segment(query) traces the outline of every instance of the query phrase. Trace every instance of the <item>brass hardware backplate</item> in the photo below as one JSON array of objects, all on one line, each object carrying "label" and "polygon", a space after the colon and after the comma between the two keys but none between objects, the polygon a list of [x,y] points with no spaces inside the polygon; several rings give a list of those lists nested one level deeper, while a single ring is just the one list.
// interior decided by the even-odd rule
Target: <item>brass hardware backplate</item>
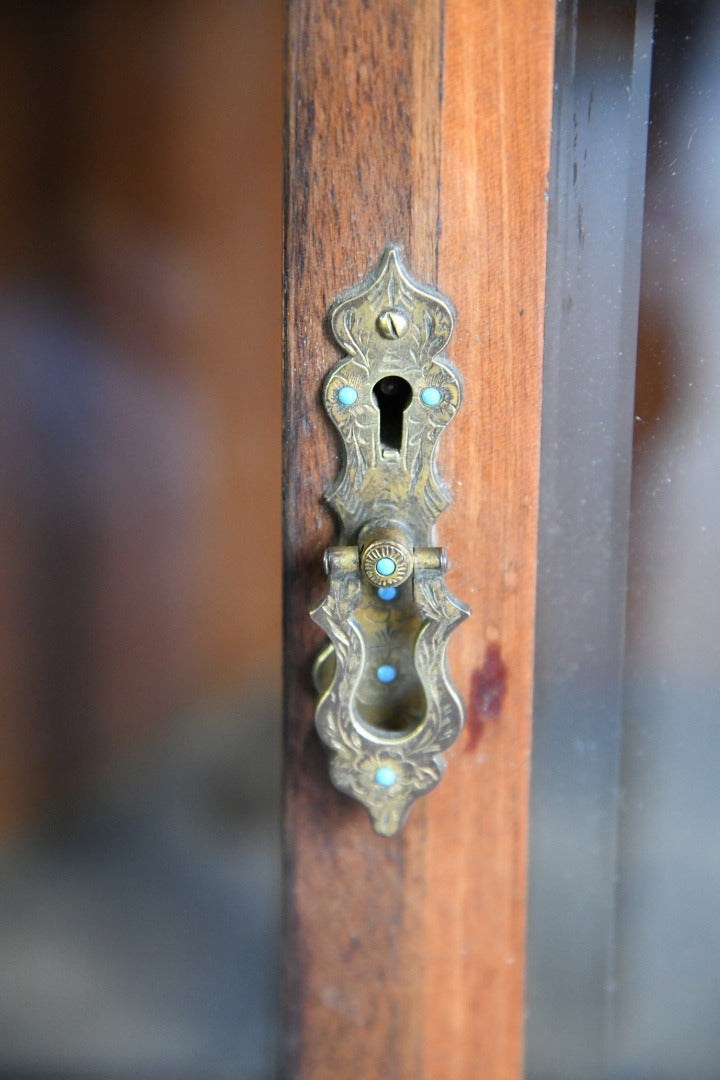
[{"label": "brass hardware backplate", "polygon": [[316,660],[314,675],[319,697],[315,722],[321,738],[331,751],[330,772],[334,785],[367,806],[377,832],[388,836],[400,829],[412,801],[438,784],[445,766],[441,752],[458,737],[464,722],[462,702],[447,673],[446,651],[449,634],[470,612],[451,594],[444,581],[445,554],[431,545],[434,522],[449,501],[435,470],[437,442],[461,403],[461,380],[449,361],[439,356],[453,332],[453,314],[449,302],[432,288],[415,283],[403,266],[397,248],[389,247],[376,272],[334,304],[330,312],[331,330],[345,354],[329,372],[324,389],[324,405],[340,434],[344,459],[339,476],[325,496],[340,520],[340,546],[326,551],[327,590],[310,615],[327,633],[331,641]]}]

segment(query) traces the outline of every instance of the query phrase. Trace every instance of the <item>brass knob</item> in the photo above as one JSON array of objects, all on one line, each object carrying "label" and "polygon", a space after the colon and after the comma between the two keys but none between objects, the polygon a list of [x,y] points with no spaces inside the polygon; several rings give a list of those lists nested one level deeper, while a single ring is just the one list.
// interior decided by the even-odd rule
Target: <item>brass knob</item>
[{"label": "brass knob", "polygon": [[372,585],[379,587],[396,587],[404,583],[411,576],[413,561],[412,548],[403,530],[395,526],[386,527],[378,526],[370,529],[363,540],[360,549],[360,564],[363,572]]}]

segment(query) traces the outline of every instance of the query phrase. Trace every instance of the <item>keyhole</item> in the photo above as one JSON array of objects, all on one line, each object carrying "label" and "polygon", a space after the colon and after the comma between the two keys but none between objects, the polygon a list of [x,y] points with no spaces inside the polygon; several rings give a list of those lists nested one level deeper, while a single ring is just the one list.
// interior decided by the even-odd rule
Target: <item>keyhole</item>
[{"label": "keyhole", "polygon": [[380,441],[382,448],[399,451],[402,447],[403,427],[403,413],[408,406],[412,397],[412,390],[410,384],[404,379],[399,376],[385,376],[374,385],[373,392],[380,414]]}]

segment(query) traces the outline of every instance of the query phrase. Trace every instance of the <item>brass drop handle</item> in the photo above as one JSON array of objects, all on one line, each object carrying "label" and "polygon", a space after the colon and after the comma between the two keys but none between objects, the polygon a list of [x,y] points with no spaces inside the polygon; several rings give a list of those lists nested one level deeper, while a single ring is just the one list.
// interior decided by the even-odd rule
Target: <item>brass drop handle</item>
[{"label": "brass drop handle", "polygon": [[336,338],[348,353],[329,373],[324,392],[326,409],[341,433],[345,458],[342,473],[326,496],[339,515],[348,543],[325,551],[326,591],[310,614],[331,640],[314,663],[314,679],[318,695],[315,727],[330,751],[330,777],[337,788],[366,805],[377,833],[388,836],[400,830],[412,802],[438,784],[446,766],[441,753],[458,737],[464,722],[463,705],[447,671],[446,651],[450,634],[470,611],[449,592],[445,580],[446,557],[443,549],[431,546],[432,523],[448,501],[436,476],[434,457],[439,436],[461,403],[460,379],[448,362],[435,357],[452,332],[452,312],[446,300],[409,279],[395,248],[388,248],[375,276],[334,304],[329,318]]},{"label": "brass drop handle", "polygon": [[376,527],[361,547],[330,548],[324,558],[329,581],[323,598],[310,615],[326,631],[331,643],[316,662],[315,681],[320,695],[316,712],[316,726],[322,740],[331,750],[330,775],[335,787],[365,804],[378,834],[392,835],[402,826],[411,803],[438,784],[446,765],[440,753],[455,741],[463,725],[463,706],[447,674],[445,657],[449,633],[468,615],[468,609],[452,597],[444,582],[445,554],[441,548],[411,548],[398,527]]}]

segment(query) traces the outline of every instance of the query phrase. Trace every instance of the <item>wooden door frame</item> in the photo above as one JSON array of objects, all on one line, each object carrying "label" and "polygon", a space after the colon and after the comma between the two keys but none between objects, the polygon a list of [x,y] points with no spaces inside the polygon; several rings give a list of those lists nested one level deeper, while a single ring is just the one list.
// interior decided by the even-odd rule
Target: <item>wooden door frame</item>
[{"label": "wooden door frame", "polygon": [[[512,1079],[522,1071],[525,912],[545,262],[555,0],[416,0],[291,0],[288,17],[286,144],[284,526],[285,724],[285,1009],[284,1076],[305,1078]],[[448,756],[448,772],[439,788],[415,806],[403,831],[393,839],[377,837],[363,808],[333,790],[313,723],[314,699],[309,670],[323,637],[306,615],[322,588],[322,554],[333,541],[334,524],[321,498],[338,469],[338,444],[319,402],[323,377],[338,355],[327,334],[325,319],[331,301],[364,277],[390,242],[399,244],[415,278],[438,286],[457,307],[457,329],[447,352],[465,379],[465,403],[441,447],[440,468],[455,501],[439,520],[437,536],[450,555],[449,586],[473,607],[473,616],[456,634],[450,651],[454,678],[469,708],[466,730]]]}]

